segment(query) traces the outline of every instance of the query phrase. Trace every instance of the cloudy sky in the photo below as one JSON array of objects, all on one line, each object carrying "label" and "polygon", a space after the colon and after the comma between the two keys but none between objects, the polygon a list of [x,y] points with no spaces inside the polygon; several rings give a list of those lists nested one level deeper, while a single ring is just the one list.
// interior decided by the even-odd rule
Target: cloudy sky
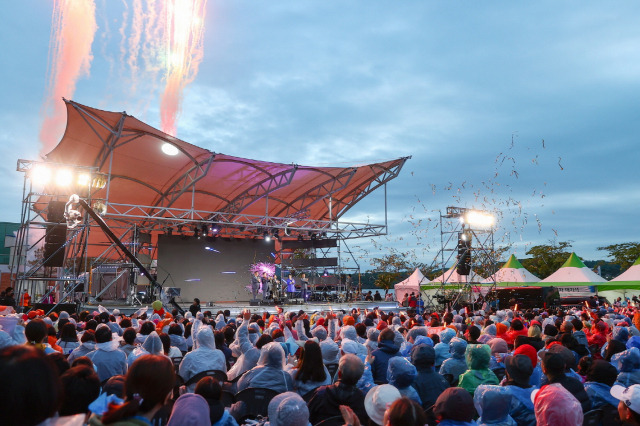
[{"label": "cloudy sky", "polygon": [[[574,250],[584,259],[603,258],[598,246],[640,239],[637,210],[640,205],[638,178],[640,119],[640,3],[633,1],[448,2],[424,1],[389,2],[373,1],[207,1],[204,52],[198,75],[185,91],[177,131],[180,138],[216,152],[270,161],[311,165],[347,165],[373,162],[411,155],[400,176],[388,185],[389,235],[374,240],[357,240],[349,243],[362,267],[367,270],[369,256],[387,253],[390,248],[411,253],[415,260],[430,263],[440,246],[438,214],[450,205],[496,210],[500,217],[496,233],[497,244],[513,244],[512,251],[522,259],[529,246],[553,240],[574,240]],[[17,158],[38,159],[42,107],[46,92],[52,1],[32,0],[4,4],[5,21],[0,27],[3,93],[0,103],[0,172],[4,179],[4,196],[0,201],[0,221],[19,221],[22,175],[15,171]],[[96,0],[97,30],[92,46],[91,73],[79,79],[72,100],[108,110],[124,111],[159,127],[160,76],[144,66],[136,76],[123,60],[123,43],[133,1]],[[346,220],[384,222],[384,197],[378,190],[349,212]]]}]

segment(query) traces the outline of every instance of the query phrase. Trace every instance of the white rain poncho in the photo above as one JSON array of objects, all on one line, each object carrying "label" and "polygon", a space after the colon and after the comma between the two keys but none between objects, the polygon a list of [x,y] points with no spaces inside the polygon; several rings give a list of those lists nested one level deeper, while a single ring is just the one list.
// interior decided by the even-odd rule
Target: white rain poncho
[{"label": "white rain poncho", "polygon": [[490,385],[479,385],[474,392],[474,405],[480,417],[478,420],[478,426],[490,425],[501,426],[515,426],[517,425],[513,418],[508,414],[511,406],[512,395],[505,387]]},{"label": "white rain poncho", "polygon": [[148,335],[142,345],[135,348],[128,357],[127,360],[128,366],[130,367],[136,359],[144,355],[150,354],[157,355],[163,355],[163,346],[161,341],[157,332],[154,331]]},{"label": "white rain poncho", "polygon": [[280,343],[275,342],[271,342],[262,347],[257,366],[246,373],[241,377],[237,384],[239,391],[249,387],[257,387],[273,389],[278,392],[293,391],[293,381],[290,375],[283,370],[286,362],[284,351]]},{"label": "white rain poncho", "polygon": [[306,403],[298,394],[291,392],[286,392],[274,397],[268,405],[268,417],[270,426],[307,426],[309,423],[309,411]]},{"label": "white rain poncho", "polygon": [[[206,326],[202,326],[196,335],[194,343],[197,343],[198,348],[186,354],[180,364],[179,370],[179,374],[185,382],[198,373],[209,370],[220,370],[226,372],[226,362],[225,357],[222,351],[216,349],[214,335],[210,327]],[[187,387],[187,392],[193,392],[196,384],[193,384]]]},{"label": "white rain poncho", "polygon": [[125,375],[127,371],[127,358],[124,352],[118,349],[119,345],[117,341],[111,341],[95,344],[96,349],[93,351],[86,354],[92,361],[97,371],[100,381],[103,382],[116,375]]}]

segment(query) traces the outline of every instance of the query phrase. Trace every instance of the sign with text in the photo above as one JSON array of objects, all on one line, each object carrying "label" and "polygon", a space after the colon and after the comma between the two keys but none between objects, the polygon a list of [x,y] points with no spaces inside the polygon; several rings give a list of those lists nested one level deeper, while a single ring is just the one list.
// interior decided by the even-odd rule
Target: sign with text
[{"label": "sign with text", "polygon": [[587,298],[595,294],[595,286],[576,286],[574,287],[557,287],[559,294],[560,298],[573,297],[583,297]]}]

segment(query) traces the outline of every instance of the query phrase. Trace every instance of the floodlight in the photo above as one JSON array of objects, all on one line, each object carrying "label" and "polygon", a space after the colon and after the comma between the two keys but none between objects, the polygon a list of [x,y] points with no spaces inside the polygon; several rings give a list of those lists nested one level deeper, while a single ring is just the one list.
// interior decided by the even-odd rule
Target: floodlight
[{"label": "floodlight", "polygon": [[266,242],[270,242],[271,241],[271,237],[268,235],[267,234],[264,238],[264,239]]},{"label": "floodlight", "polygon": [[82,187],[87,187],[91,185],[91,175],[88,173],[84,172],[77,175],[77,184]]},{"label": "floodlight", "polygon": [[31,179],[35,184],[40,185],[45,185],[49,183],[51,179],[51,170],[48,166],[41,164],[37,164],[31,169],[30,174]]},{"label": "floodlight", "polygon": [[483,228],[490,228],[494,225],[495,221],[495,217],[491,214],[489,212],[473,210],[470,210],[465,213],[464,219],[464,223],[465,223],[472,227]]},{"label": "floodlight", "polygon": [[173,145],[169,143],[164,143],[161,148],[163,152],[167,155],[174,156],[178,154],[179,153],[179,149]]},{"label": "floodlight", "polygon": [[61,168],[56,171],[55,184],[60,187],[66,187],[70,186],[73,180],[73,172],[69,169],[65,168]]}]

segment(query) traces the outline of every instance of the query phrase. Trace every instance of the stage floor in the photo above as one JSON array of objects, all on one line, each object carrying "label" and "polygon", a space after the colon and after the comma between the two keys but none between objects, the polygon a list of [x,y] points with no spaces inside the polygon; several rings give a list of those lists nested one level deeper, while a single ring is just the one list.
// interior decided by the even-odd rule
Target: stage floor
[{"label": "stage floor", "polygon": [[[353,308],[367,309],[371,310],[377,308],[386,312],[403,310],[397,306],[397,302],[354,302],[342,303],[334,302],[330,303],[322,302],[311,302],[300,304],[287,304],[279,305],[286,312],[297,312],[302,309],[309,314],[317,311],[342,310],[349,311]],[[217,302],[201,304],[201,311],[210,311],[214,314],[221,310],[229,310],[232,316],[238,316],[243,310],[248,309],[253,313],[262,313],[266,311],[271,314],[276,312],[276,307],[273,305],[267,305],[253,306],[247,301],[241,301],[237,302]],[[133,306],[119,302],[104,301],[100,303],[86,303],[81,305],[81,310],[86,310],[90,312],[97,311],[100,304],[110,311],[117,309],[123,314],[130,315],[138,310],[142,307],[148,306],[148,312],[152,312],[151,304],[145,304]],[[183,310],[188,311],[191,303],[177,303]]]}]

